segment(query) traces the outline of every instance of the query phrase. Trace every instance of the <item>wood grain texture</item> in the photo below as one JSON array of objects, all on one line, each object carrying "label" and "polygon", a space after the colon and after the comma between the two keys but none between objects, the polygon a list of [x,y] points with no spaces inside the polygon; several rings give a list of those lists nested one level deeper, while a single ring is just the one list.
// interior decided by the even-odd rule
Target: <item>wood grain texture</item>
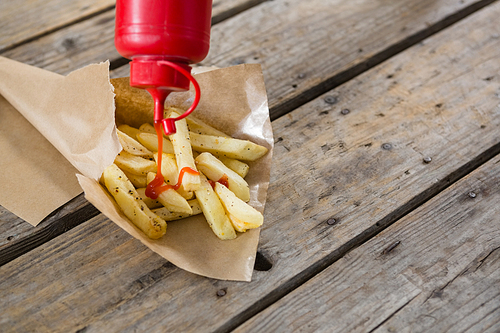
[{"label": "wood grain texture", "polygon": [[0,266],[12,260],[67,231],[77,225],[100,213],[99,211],[85,200],[83,193],[54,211],[35,227],[31,225],[4,208],[0,206],[0,235],[3,235],[0,239]]},{"label": "wood grain texture", "polygon": [[64,75],[68,74],[72,71],[93,63],[97,63],[108,60],[120,59],[121,58],[114,46],[114,21],[115,15],[114,11],[106,11],[106,12],[63,29],[37,39],[29,43],[3,53],[2,55],[8,58],[49,70]]},{"label": "wood grain texture", "polygon": [[0,51],[13,47],[22,43],[51,32],[79,20],[113,8],[116,0],[79,0],[75,1],[57,0],[41,1],[43,0],[26,0],[21,3],[18,1],[0,1],[0,28],[2,32],[0,35]]},{"label": "wood grain texture", "polygon": [[[334,81],[342,82],[348,76],[345,72],[357,66],[356,72],[362,71],[371,66],[368,60],[380,55],[393,46],[425,31],[429,33],[436,31],[441,23],[463,9],[465,13],[492,1],[462,0],[418,1],[414,0],[375,2],[367,0],[345,1],[338,0],[292,1],[279,0],[265,2],[213,26],[210,52],[203,64],[224,67],[242,63],[262,63],[271,108],[275,117],[282,114],[284,109],[290,109],[290,103],[297,106],[312,98],[316,93],[327,91]],[[123,62],[114,48],[114,12],[110,11],[71,26],[4,53],[3,56],[62,74],[66,74],[87,64],[108,60],[121,66]],[[230,8],[244,7],[240,0],[234,2]],[[398,50],[394,50],[383,57],[395,54]],[[214,11],[225,6],[214,6]]]},{"label": "wood grain texture", "polygon": [[212,23],[213,25],[238,14],[263,2],[268,0],[213,0],[212,5]]},{"label": "wood grain texture", "polygon": [[[273,122],[276,145],[259,251],[274,264],[270,270],[256,271],[251,283],[217,281],[192,275],[170,266],[100,215],[0,268],[0,297],[7,301],[0,304],[0,322],[7,327],[24,331],[36,326],[42,331],[73,331],[84,329],[88,332],[146,330],[153,332],[190,330],[199,332],[230,330],[330,265],[347,251],[424,202],[454,180],[500,151],[499,76],[500,31],[495,19],[500,13],[500,4],[485,9],[334,90]],[[403,286],[393,299],[401,297],[408,303],[420,290],[401,278],[393,284]],[[380,309],[381,316],[388,316],[394,308]],[[423,163],[425,156],[432,156],[432,163]],[[217,296],[218,290],[224,290],[225,296]]]},{"label": "wood grain texture", "polygon": [[[420,38],[439,30],[454,15],[467,7],[474,8],[491,2],[445,0],[445,1],[424,0],[386,1],[381,2],[365,1],[318,0],[312,1],[290,0],[292,1],[270,1],[256,7],[213,28],[212,33],[214,37],[207,59],[202,64],[224,67],[242,63],[262,63],[273,118],[280,116],[339,84],[410,45]],[[471,11],[465,10],[461,15],[465,15]]]},{"label": "wood grain texture", "polygon": [[470,332],[497,332],[500,325],[500,227],[498,221],[500,208],[500,156],[492,160],[430,201],[347,255],[311,280],[241,326],[235,332]]}]

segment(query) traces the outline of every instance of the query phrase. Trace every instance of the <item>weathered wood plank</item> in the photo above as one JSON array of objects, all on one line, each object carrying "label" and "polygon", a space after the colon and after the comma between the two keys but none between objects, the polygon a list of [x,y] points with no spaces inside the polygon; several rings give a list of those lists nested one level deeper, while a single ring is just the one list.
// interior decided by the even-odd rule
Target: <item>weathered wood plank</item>
[{"label": "weathered wood plank", "polygon": [[61,234],[87,220],[99,214],[99,211],[86,200],[82,194],[81,194],[53,212],[48,216],[35,228],[27,222],[11,213],[11,212],[0,206],[0,236],[0,266],[12,260]]},{"label": "weathered wood plank", "polygon": [[[231,329],[303,283],[351,249],[424,202],[452,182],[500,151],[499,80],[495,73],[499,73],[500,29],[495,23],[500,11],[497,3],[313,101],[273,122],[276,144],[264,225],[261,235],[260,252],[274,264],[269,271],[256,271],[252,283],[217,281],[194,276],[167,265],[165,261],[150,253],[108,221],[99,216],[0,268],[0,298],[8,300],[0,305],[0,320],[8,327],[24,330],[35,326],[67,331],[86,328],[88,332],[133,330],[164,331],[166,326],[171,330],[214,331]],[[407,284],[405,291],[415,293],[416,289]],[[433,157],[431,163],[422,162],[425,156]],[[217,290],[225,290],[225,296],[217,297]]]},{"label": "weathered wood plank", "polygon": [[496,332],[500,326],[500,227],[498,221],[500,208],[500,156],[498,156],[424,205],[341,259],[308,282],[238,328],[236,332],[409,332]]},{"label": "weathered wood plank", "polygon": [[41,1],[37,0],[27,0],[21,3],[13,1],[2,1],[0,4],[1,22],[0,26],[2,30],[0,37],[0,50],[11,48],[23,42],[48,33],[71,23],[113,8],[115,0],[82,0],[69,2],[62,0]]},{"label": "weathered wood plank", "polygon": [[26,0],[21,3],[18,1],[0,1],[0,7],[1,19],[0,28],[2,32],[0,35],[0,51],[11,48],[24,42],[51,32],[74,22],[113,8],[116,0],[80,0],[76,1],[54,0],[47,1],[35,0]]},{"label": "weathered wood plank", "polygon": [[[432,292],[421,295],[402,309],[397,315],[391,317],[374,332],[443,332],[443,331],[492,333],[500,331],[500,293],[499,289],[500,279],[500,247],[497,242],[496,248],[487,250],[481,253],[474,251],[477,255],[467,267],[452,279],[437,286]],[[471,244],[464,244],[464,250],[468,250]],[[494,231],[498,238],[498,226]],[[498,206],[498,199],[492,204]],[[445,268],[440,274],[447,273]],[[484,233],[479,237],[484,240]],[[498,218],[490,215],[493,219]]]},{"label": "weathered wood plank", "polygon": [[379,2],[367,1],[327,1],[321,0],[309,1],[294,0],[267,2],[250,10],[244,15],[237,16],[213,29],[214,40],[207,58],[202,64],[224,67],[242,63],[262,63],[268,93],[272,117],[276,118],[362,72],[366,69],[424,38],[491,1],[435,1],[431,0],[417,1],[412,0]]},{"label": "weathered wood plank", "polygon": [[238,14],[263,2],[268,0],[213,0],[212,5],[212,24],[214,25],[222,21]]},{"label": "weathered wood plank", "polygon": [[[75,327],[74,331],[85,326],[86,319],[81,317],[81,313],[75,316],[73,309],[79,308],[85,312],[87,316],[99,316],[109,308],[113,308],[141,293],[143,289],[156,280],[162,281],[174,267],[117,227],[110,221],[99,215],[83,225],[77,227],[66,233],[72,237],[69,242],[52,241],[41,246],[28,254],[37,253],[37,258],[30,263],[21,263],[23,256],[1,268],[7,269],[0,279],[7,289],[3,289],[1,298],[3,306],[8,307],[13,306],[13,312],[0,314],[0,319],[3,329],[14,331],[15,326],[20,324],[24,327],[20,331],[55,332],[69,331],[63,327]],[[99,301],[99,294],[108,294],[117,281],[113,278],[117,272],[122,278],[118,293],[113,292],[116,297],[106,297]],[[16,304],[30,302],[31,297],[37,297],[41,303],[29,305],[22,311]],[[83,298],[74,292],[86,286],[93,290]],[[42,270],[35,274],[29,273],[35,266]],[[142,279],[136,275],[144,267]],[[86,300],[92,300],[92,306],[85,306]],[[79,275],[71,277],[67,275],[77,271]],[[131,268],[121,271],[124,263]],[[23,283],[30,285],[29,289],[24,289]],[[160,274],[151,274],[157,268]],[[76,258],[70,254],[81,254]],[[51,269],[52,264],[59,268]],[[48,322],[44,318],[52,318]]]}]

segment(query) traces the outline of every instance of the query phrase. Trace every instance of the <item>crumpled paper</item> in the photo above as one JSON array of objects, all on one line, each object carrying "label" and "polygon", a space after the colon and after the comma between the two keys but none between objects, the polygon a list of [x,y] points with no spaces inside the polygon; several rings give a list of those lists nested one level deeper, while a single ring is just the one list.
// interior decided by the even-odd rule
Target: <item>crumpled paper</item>
[{"label": "crumpled paper", "polygon": [[[105,215],[142,243],[177,266],[193,273],[217,279],[251,281],[260,230],[256,229],[238,235],[235,240],[221,241],[212,232],[202,215],[168,223],[166,236],[158,240],[150,240],[123,215],[110,195],[99,185],[98,180],[104,168],[112,163],[121,148],[115,132],[115,115],[113,88],[109,81],[109,63],[93,64],[63,76],[0,57],[0,150],[5,153],[0,161],[0,167],[7,172],[0,173],[1,180],[6,187],[0,194],[0,204],[25,220],[35,225],[51,212],[84,190],[86,198]],[[250,171],[246,179],[250,187],[250,205],[263,212],[270,174],[273,140],[263,76],[259,65],[252,64],[213,70],[195,75],[202,92],[200,103],[193,115],[234,137],[250,140],[269,148],[268,154],[259,160],[250,163]],[[170,94],[165,104],[186,108],[192,103],[195,92],[191,91]],[[152,109],[141,115],[145,121],[152,122]],[[127,115],[117,113],[116,117],[126,122]]]}]

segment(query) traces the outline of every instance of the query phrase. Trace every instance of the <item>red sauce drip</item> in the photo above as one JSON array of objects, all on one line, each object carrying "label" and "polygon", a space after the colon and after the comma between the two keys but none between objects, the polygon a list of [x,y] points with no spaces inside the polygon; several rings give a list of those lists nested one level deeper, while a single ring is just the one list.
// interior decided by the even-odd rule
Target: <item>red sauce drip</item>
[{"label": "red sauce drip", "polygon": [[[223,174],[223,175],[217,182],[227,187],[229,187],[228,180],[228,176],[225,174]],[[212,180],[208,180],[209,183],[215,191],[215,188],[216,182]]]},{"label": "red sauce drip", "polygon": [[158,176],[158,173],[155,178],[147,185],[146,192],[146,196],[152,199],[157,199],[160,194],[165,191],[173,187],[164,183],[164,179],[162,175]]},{"label": "red sauce drip", "polygon": [[227,174],[225,174],[217,181],[226,187],[229,187],[228,181],[228,177]]},{"label": "red sauce drip", "polygon": [[145,192],[146,196],[152,199],[156,199],[161,193],[167,190],[169,185],[164,185],[164,178],[161,172],[162,159],[163,143],[163,139],[161,122],[155,121],[154,125],[156,132],[158,140],[157,170],[156,177],[148,184]]},{"label": "red sauce drip", "polygon": [[162,156],[163,146],[163,142],[162,125],[160,121],[155,121],[154,125],[157,136],[158,143],[157,172],[157,178],[159,174],[162,178],[163,178],[161,174]]},{"label": "red sauce drip", "polygon": [[176,185],[172,185],[164,184],[164,178],[161,172],[162,156],[163,137],[162,132],[161,122],[155,122],[155,129],[157,134],[158,140],[157,172],[156,176],[148,185],[146,189],[146,196],[152,199],[156,199],[161,193],[169,189],[179,190],[185,173],[187,173],[195,175],[199,175],[199,172],[189,167],[185,167],[180,170],[178,178]]},{"label": "red sauce drip", "polygon": [[189,167],[183,167],[179,173],[179,175],[178,180],[176,185],[172,186],[175,190],[179,189],[182,183],[183,177],[185,173],[188,173],[194,175],[199,175],[199,172]]},{"label": "red sauce drip", "polygon": [[194,175],[199,175],[199,172],[189,167],[185,167],[181,169],[179,174],[177,184],[173,185],[164,184],[164,179],[162,175],[158,176],[158,173],[154,180],[149,183],[146,189],[146,194],[150,199],[155,199],[163,192],[169,189],[179,190],[185,173],[193,174]]}]

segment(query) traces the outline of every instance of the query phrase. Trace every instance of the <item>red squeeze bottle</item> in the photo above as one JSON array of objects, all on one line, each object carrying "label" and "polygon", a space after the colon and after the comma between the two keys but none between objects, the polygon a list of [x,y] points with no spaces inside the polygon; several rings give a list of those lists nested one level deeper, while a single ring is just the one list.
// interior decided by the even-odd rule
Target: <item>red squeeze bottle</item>
[{"label": "red squeeze bottle", "polygon": [[[131,59],[130,80],[130,86],[146,89],[153,96],[155,107],[154,124],[161,128],[161,122],[166,135],[175,133],[175,121],[184,117],[194,110],[199,100],[199,86],[191,75],[191,68],[189,64],[200,62],[205,58],[209,50],[211,19],[212,0],[117,0],[116,5],[115,34],[115,46],[118,52],[126,58]],[[173,91],[185,91],[189,89],[190,82],[192,82],[196,91],[196,96],[192,106],[182,115],[177,118],[164,119],[163,115],[165,98]]]},{"label": "red squeeze bottle", "polygon": [[[115,34],[115,46],[118,52],[126,58],[131,59],[130,80],[130,86],[145,89],[152,95],[154,102],[154,122],[158,140],[158,148],[157,173],[155,179],[147,185],[146,195],[153,198],[169,187],[164,185],[164,180],[161,173],[162,145],[163,140],[162,127],[166,135],[176,133],[175,121],[184,118],[196,108],[200,98],[200,89],[198,84],[191,74],[191,68],[189,64],[199,62],[205,58],[209,50],[211,19],[212,0],[117,0],[116,5]],[[165,98],[173,91],[187,91],[192,82],[196,92],[193,104],[185,113],[176,118],[163,118]],[[177,186],[182,180],[183,171],[199,174],[189,168],[182,168],[190,170],[181,170]]]}]

